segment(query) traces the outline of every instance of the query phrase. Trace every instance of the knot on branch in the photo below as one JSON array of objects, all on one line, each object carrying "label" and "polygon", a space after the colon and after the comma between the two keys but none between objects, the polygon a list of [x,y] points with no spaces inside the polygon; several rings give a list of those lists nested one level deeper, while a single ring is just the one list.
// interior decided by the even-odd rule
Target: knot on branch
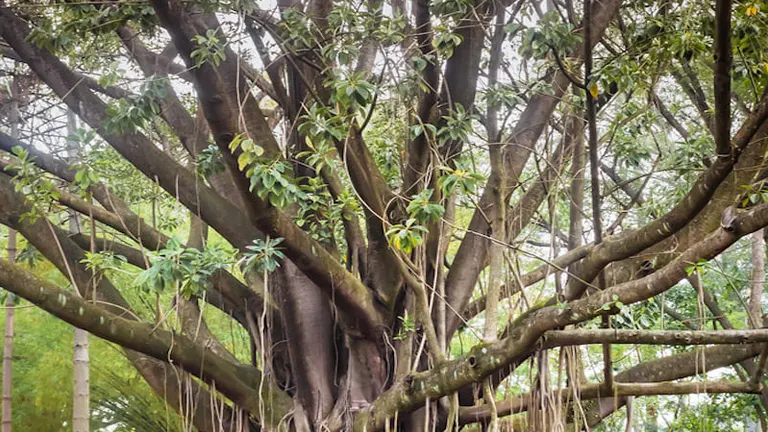
[{"label": "knot on branch", "polygon": [[723,212],[721,218],[720,225],[722,229],[728,232],[735,232],[736,230],[738,219],[738,212],[736,208],[732,206],[728,206]]},{"label": "knot on branch", "polygon": [[408,375],[403,378],[403,384],[405,389],[407,393],[412,393],[415,391],[414,386],[414,376],[411,374]]}]

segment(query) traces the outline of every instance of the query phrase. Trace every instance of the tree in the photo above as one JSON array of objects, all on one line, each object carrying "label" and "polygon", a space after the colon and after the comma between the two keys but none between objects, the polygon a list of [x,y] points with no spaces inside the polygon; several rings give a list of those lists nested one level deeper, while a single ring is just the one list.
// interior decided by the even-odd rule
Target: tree
[{"label": "tree", "polygon": [[[639,406],[670,410],[658,396],[713,393],[732,402],[728,417],[712,409],[712,427],[746,412],[764,418],[768,395],[762,386],[768,329],[742,329],[746,316],[763,302],[748,262],[762,262],[740,252],[749,235],[768,225],[768,197],[764,188],[768,101],[768,73],[761,46],[768,24],[757,3],[631,2],[424,1],[280,1],[270,10],[249,2],[154,0],[147,2],[19,2],[0,5],[0,47],[6,59],[20,62],[32,95],[21,108],[25,122],[19,139],[0,131],[0,223],[16,230],[69,281],[63,284],[7,261],[0,261],[0,286],[75,326],[118,345],[155,392],[198,430],[455,430],[478,422],[493,430],[595,426],[626,404],[628,429],[642,415]],[[249,341],[250,359],[237,354],[217,322],[224,319]],[[63,137],[60,117],[70,109],[84,126]],[[83,153],[75,163],[59,156],[67,141],[77,141]],[[726,381],[707,381],[703,372],[734,366]],[[61,223],[67,211],[80,213],[82,234]],[[647,408],[642,421],[655,422],[654,408]]]},{"label": "tree", "polygon": [[[16,303],[12,294],[6,292],[5,311],[5,321],[3,350],[2,387],[2,428],[3,432],[12,432],[12,373],[14,333],[15,320],[14,309]],[[11,137],[18,138],[19,111],[17,97],[19,90],[16,82],[12,82],[10,88],[9,96],[10,98],[8,118],[11,130]],[[7,254],[7,259],[9,263],[15,263],[16,259],[17,233],[12,229],[8,229]]]},{"label": "tree", "polygon": [[[72,424],[74,432],[88,432],[90,428],[89,420],[90,416],[89,358],[88,341],[88,335],[87,331],[74,327],[73,380],[73,409]],[[78,213],[71,209],[68,213],[70,231],[77,234],[82,234]],[[67,110],[67,136],[73,136],[77,133],[76,118],[72,110]],[[79,151],[77,143],[70,141],[68,144],[67,159],[77,162]]]}]

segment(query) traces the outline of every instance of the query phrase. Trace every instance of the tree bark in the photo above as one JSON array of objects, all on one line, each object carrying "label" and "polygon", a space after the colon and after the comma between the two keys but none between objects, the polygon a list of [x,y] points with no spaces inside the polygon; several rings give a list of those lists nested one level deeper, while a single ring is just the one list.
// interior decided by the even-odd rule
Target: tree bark
[{"label": "tree bark", "polygon": [[616,344],[686,345],[731,344],[768,342],[768,330],[764,329],[756,330],[733,330],[699,331],[647,330],[592,329],[591,329],[577,329],[573,330],[556,330],[545,333],[542,339],[542,348],[547,349],[559,346],[579,345],[609,343]]},{"label": "tree bark", "polygon": [[[89,353],[88,332],[74,326],[73,344],[73,424],[73,432],[90,432],[90,416]],[[76,233],[80,234],[82,230],[78,213],[69,209],[69,230]],[[75,113],[68,109],[67,114],[67,133],[70,137],[76,133],[77,126]],[[76,162],[79,152],[78,143],[68,140],[67,145],[67,155],[71,163]],[[92,231],[91,238],[96,235]],[[92,244],[90,248],[94,253]]]},{"label": "tree bark", "polygon": [[89,354],[88,331],[75,327],[74,332],[74,363],[73,376],[74,380],[73,399],[73,432],[89,432],[90,412],[89,359]]}]

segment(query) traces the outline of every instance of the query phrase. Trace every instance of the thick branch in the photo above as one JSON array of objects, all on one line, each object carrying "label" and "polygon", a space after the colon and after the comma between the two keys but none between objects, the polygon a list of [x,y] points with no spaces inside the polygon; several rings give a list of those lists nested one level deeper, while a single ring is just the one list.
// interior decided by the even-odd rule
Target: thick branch
[{"label": "thick branch", "polygon": [[577,329],[573,330],[556,330],[545,333],[542,341],[544,349],[560,346],[596,344],[607,343],[618,344],[684,345],[729,344],[742,344],[768,342],[768,330],[729,330],[707,331],[624,330],[612,329]]},{"label": "thick branch", "polygon": [[[570,388],[565,388],[557,392],[565,403],[573,396],[574,392],[578,392],[579,400],[585,400],[615,397],[638,396],[653,396],[699,394],[750,393],[754,394],[760,392],[762,386],[757,384],[723,381],[710,381],[708,382],[665,382],[643,383],[615,383],[612,388],[602,384],[593,384],[585,386],[580,386],[577,390]],[[527,394],[495,403],[499,416],[515,414],[529,410],[536,402],[531,395]],[[464,424],[487,421],[490,419],[489,408],[484,405],[468,408],[462,408],[459,417],[459,423]]]},{"label": "thick branch", "polygon": [[[105,104],[86,89],[78,86],[76,79],[63,63],[47,51],[39,49],[26,41],[28,27],[7,8],[0,8],[0,18],[4,24],[0,29],[0,33],[28,63],[33,70],[76,112],[120,153],[146,175],[157,180],[160,185],[237,247],[242,249],[254,239],[262,236],[257,227],[272,238],[284,237],[288,257],[297,264],[302,271],[324,288],[327,294],[335,296],[339,309],[348,313],[350,326],[357,324],[369,330],[380,330],[378,313],[369,290],[319,245],[277,209],[270,207],[257,214],[251,212],[249,219],[228,201],[197,181],[194,174],[188,171],[150,143],[144,136],[136,133],[124,135],[111,134],[103,126],[107,118]],[[220,145],[234,138],[234,134],[221,135],[219,130],[210,125]],[[221,96],[214,95],[206,101],[216,104]],[[268,136],[274,141],[270,131]]]},{"label": "thick branch", "polygon": [[437,369],[413,375],[410,380],[395,385],[381,396],[371,407],[361,412],[355,419],[355,430],[380,430],[396,412],[406,412],[421,406],[426,399],[433,400],[453,392],[466,385],[476,382],[501,368],[521,362],[530,355],[537,339],[547,331],[590,319],[603,313],[605,305],[617,301],[627,304],[637,303],[664,292],[686,276],[686,268],[701,259],[709,260],[721,253],[738,239],[768,224],[768,204],[758,206],[746,213],[736,214],[727,211],[721,228],[688,250],[661,270],[646,277],[618,285],[581,300],[570,302],[566,308],[548,307],[534,312],[518,320],[505,339],[493,344],[476,346],[466,355],[452,361],[446,362]]},{"label": "thick branch", "polygon": [[[698,394],[723,394],[740,393],[755,394],[761,391],[762,385],[738,382],[715,381],[713,382],[665,382],[643,383],[615,383],[612,388],[602,384],[597,384],[581,386],[577,389],[565,388],[557,392],[565,403],[577,392],[579,400],[587,400],[611,397],[675,395]],[[529,410],[536,401],[528,394],[495,403],[499,416],[511,415]],[[461,409],[459,423],[464,424],[488,421],[490,418],[489,407],[482,405],[474,407]]]},{"label": "thick branch", "polygon": [[[278,155],[279,148],[257,104],[249,97],[245,96],[242,115],[238,115],[242,96],[232,92],[237,89],[238,69],[235,61],[228,58],[217,67],[207,64],[194,69],[196,85],[204,111],[215,140],[225,156],[238,188],[243,195],[249,220],[253,225],[272,238],[283,238],[287,257],[312,280],[316,282],[346,315],[345,323],[348,328],[359,327],[372,337],[381,330],[379,314],[370,291],[329,253],[283,213],[251,192],[249,182],[238,170],[235,157],[227,147],[241,129],[245,131],[271,155]],[[180,2],[166,2],[158,1],[153,4],[165,27],[169,30],[176,45],[188,65],[195,66],[195,60],[190,56],[194,48],[191,39],[198,30],[184,10]],[[240,127],[240,118],[244,118],[245,128]],[[210,224],[218,230],[217,225]]]},{"label": "thick branch", "polygon": [[586,287],[585,281],[590,281],[609,263],[627,258],[665,239],[681,229],[706,206],[718,187],[732,171],[740,155],[755,135],[758,129],[768,117],[768,97],[764,97],[754,111],[746,120],[732,141],[733,150],[728,157],[717,159],[697,180],[687,195],[670,211],[644,227],[607,238],[604,243],[596,247],[592,254],[580,263],[576,273],[580,278],[570,278],[566,294],[567,299],[577,299]]},{"label": "thick branch", "polygon": [[251,385],[260,381],[246,382],[241,379],[238,367],[186,338],[155,327],[151,324],[128,320],[111,313],[71,293],[60,289],[51,283],[13,265],[4,260],[0,260],[0,284],[6,289],[24,298],[57,317],[92,334],[132,350],[140,352],[162,361],[170,359],[192,373],[212,384],[239,405],[256,416],[263,408],[265,415],[260,421],[275,427],[280,421],[283,413],[288,412],[292,405],[290,397],[265,385],[260,396],[263,401],[272,401],[261,407],[259,398],[254,396],[254,391]]}]

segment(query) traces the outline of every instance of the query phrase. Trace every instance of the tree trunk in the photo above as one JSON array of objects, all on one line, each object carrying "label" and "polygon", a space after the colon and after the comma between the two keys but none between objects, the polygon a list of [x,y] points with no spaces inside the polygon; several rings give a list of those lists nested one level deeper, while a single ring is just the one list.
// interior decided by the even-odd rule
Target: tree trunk
[{"label": "tree trunk", "polygon": [[[14,297],[10,292],[6,292],[5,313],[5,324],[3,354],[2,383],[2,432],[11,432],[12,428],[12,363],[14,336],[14,322],[15,318],[14,301]],[[9,121],[11,126],[11,136],[18,139],[19,133],[18,128],[19,114],[18,101],[13,97],[18,93],[14,82],[11,87],[11,96]],[[16,242],[17,234],[15,230],[9,228],[8,234],[7,255],[9,263],[14,263],[16,256]]]},{"label": "tree trunk", "polygon": [[[89,355],[88,332],[75,327],[74,332],[73,377],[73,432],[89,432],[89,404],[90,400],[89,377]],[[80,233],[81,229],[77,212],[69,210],[69,228],[71,232]],[[75,113],[68,109],[67,118],[67,130],[69,136],[75,135],[77,129]],[[68,157],[74,161],[78,156],[77,142],[68,141]]]},{"label": "tree trunk", "polygon": [[[14,338],[14,303],[12,293],[6,293],[5,325],[3,355],[2,386],[2,432],[10,432],[12,429],[12,359]],[[16,234],[15,230],[9,228],[8,243],[8,262],[15,263]]]},{"label": "tree trunk", "polygon": [[90,397],[89,384],[89,355],[88,332],[78,328],[74,328],[74,370],[73,374],[74,380],[73,407],[73,432],[89,432],[89,401]]},{"label": "tree trunk", "polygon": [[751,259],[752,267],[752,273],[748,309],[748,323],[753,328],[758,328],[762,327],[762,305],[763,287],[765,276],[765,241],[763,235],[765,229],[761,229],[752,234],[752,255]]}]

